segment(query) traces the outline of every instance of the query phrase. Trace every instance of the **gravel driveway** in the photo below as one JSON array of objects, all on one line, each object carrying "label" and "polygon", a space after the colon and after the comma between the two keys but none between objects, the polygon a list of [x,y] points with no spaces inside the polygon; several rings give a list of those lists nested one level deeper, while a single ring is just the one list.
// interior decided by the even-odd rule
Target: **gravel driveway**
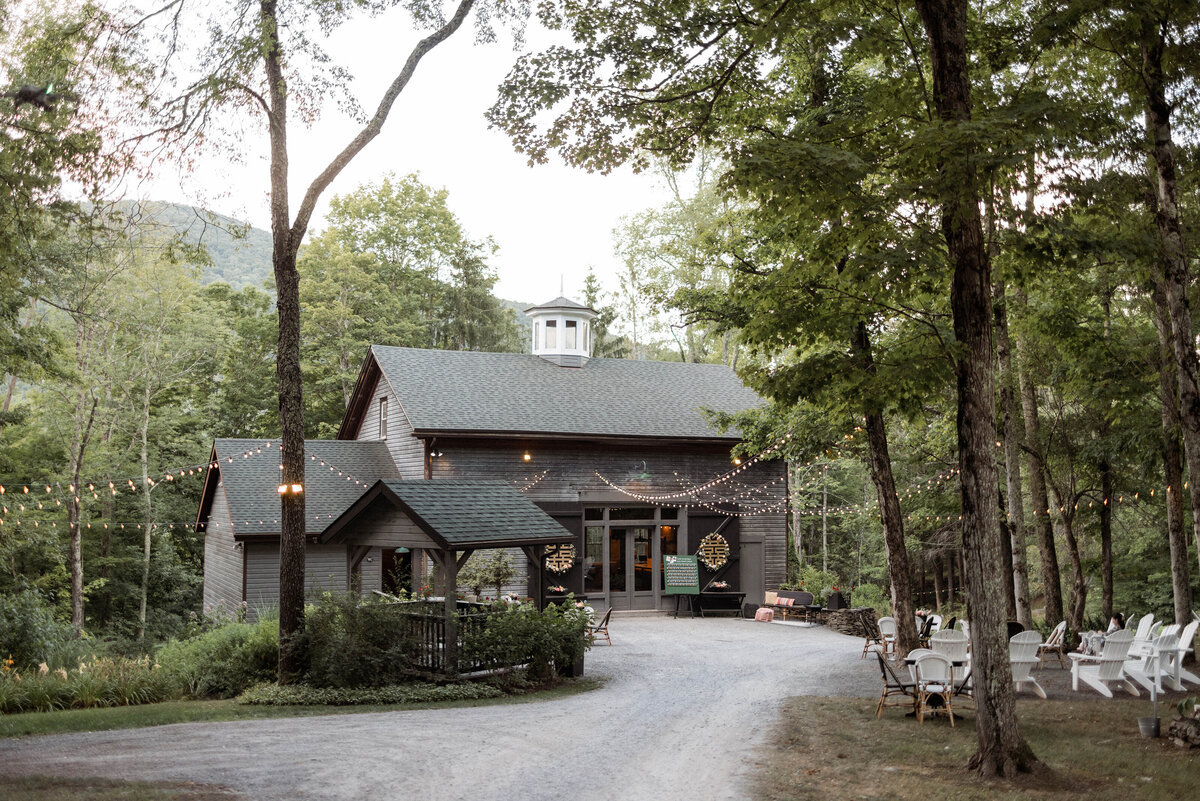
[{"label": "gravel driveway", "polygon": [[0,741],[0,772],[184,781],[225,785],[255,800],[298,799],[420,799],[424,801],[536,801],[750,799],[746,778],[758,745],[773,726],[781,700],[792,695],[875,696],[880,685],[875,660],[859,660],[863,640],[819,627],[808,628],[731,619],[615,618],[611,625],[613,646],[597,645],[586,655],[586,675],[607,677],[604,688],[557,701],[475,708],[406,711],[292,719],[179,724],[153,728]]}]

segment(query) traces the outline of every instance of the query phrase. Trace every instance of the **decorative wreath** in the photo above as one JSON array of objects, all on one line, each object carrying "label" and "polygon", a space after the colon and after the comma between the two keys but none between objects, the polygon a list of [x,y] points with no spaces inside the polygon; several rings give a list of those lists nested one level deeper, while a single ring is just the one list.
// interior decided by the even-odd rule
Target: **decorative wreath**
[{"label": "decorative wreath", "polygon": [[575,547],[572,543],[549,547],[545,561],[546,569],[553,573],[562,574],[568,572],[574,564],[575,558]]},{"label": "decorative wreath", "polygon": [[715,532],[707,535],[701,540],[697,554],[699,561],[707,568],[714,571],[719,569],[727,563],[730,553],[730,547],[723,536]]}]

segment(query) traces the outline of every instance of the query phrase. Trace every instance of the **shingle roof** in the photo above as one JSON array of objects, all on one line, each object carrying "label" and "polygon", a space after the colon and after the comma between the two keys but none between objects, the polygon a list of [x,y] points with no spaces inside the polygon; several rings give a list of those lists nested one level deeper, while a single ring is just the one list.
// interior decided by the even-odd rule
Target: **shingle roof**
[{"label": "shingle roof", "polygon": [[598,314],[594,309],[569,299],[561,295],[556,298],[548,302],[530,307],[524,310],[527,315],[530,312],[541,310],[557,310],[580,311],[587,311],[594,315]]},{"label": "shingle roof", "polygon": [[575,536],[510,485],[496,480],[432,480],[380,481],[369,489],[356,504],[330,525],[321,538],[322,543],[344,539],[357,515],[383,498],[396,505],[438,543],[453,550],[567,542]]},{"label": "shingle roof", "polygon": [[370,351],[417,432],[504,432],[539,434],[696,439],[738,439],[735,432],[720,434],[701,416],[701,407],[731,413],[762,405],[762,400],[723,365],[614,359],[590,359],[583,368],[563,368],[534,355],[415,349],[375,345]]},{"label": "shingle roof", "polygon": [[[397,468],[384,443],[379,441],[306,440],[305,445],[305,498],[306,532],[310,535],[318,534],[362,496],[364,490],[381,478],[400,478]],[[280,501],[277,489],[280,483],[279,440],[216,439],[214,447],[236,534],[266,534],[279,532]]]}]

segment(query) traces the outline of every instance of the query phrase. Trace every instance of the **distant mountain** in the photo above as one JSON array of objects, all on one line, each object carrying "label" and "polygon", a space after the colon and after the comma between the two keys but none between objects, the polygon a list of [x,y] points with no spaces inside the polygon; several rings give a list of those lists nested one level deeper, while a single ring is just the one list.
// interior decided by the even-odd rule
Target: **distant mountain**
[{"label": "distant mountain", "polygon": [[189,244],[204,246],[212,263],[203,267],[202,283],[226,282],[236,289],[249,285],[261,288],[272,275],[272,245],[270,233],[223,215],[180,204],[157,201],[147,201],[140,204],[130,203],[122,204],[122,212],[136,219],[139,224],[181,234]]},{"label": "distant mountain", "polygon": [[[207,284],[222,281],[237,289],[250,285],[262,288],[266,281],[273,278],[271,236],[269,232],[220,214],[185,205],[160,201],[144,201],[140,205],[130,202],[121,205],[121,211],[141,224],[181,234],[189,244],[204,246],[211,260],[202,270],[202,283]],[[533,323],[523,310],[537,304],[499,299],[500,304],[515,311],[518,323],[529,329]]]}]

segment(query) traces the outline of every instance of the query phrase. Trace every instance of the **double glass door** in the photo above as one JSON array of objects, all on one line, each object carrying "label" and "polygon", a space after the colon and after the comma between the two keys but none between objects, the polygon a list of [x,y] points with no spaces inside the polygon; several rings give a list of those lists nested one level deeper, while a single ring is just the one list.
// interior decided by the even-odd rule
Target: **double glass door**
[{"label": "double glass door", "polygon": [[663,553],[676,554],[678,526],[663,525],[611,523],[585,527],[585,594],[598,601],[601,594],[614,610],[655,609],[660,607],[661,585],[661,560]]}]

